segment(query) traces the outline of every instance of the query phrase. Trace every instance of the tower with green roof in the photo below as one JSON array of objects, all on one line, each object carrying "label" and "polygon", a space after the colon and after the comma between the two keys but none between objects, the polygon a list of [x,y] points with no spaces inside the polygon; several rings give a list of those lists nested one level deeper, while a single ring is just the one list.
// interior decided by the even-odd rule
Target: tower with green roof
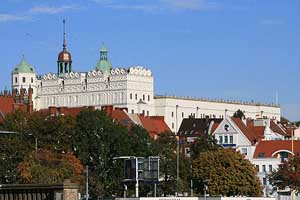
[{"label": "tower with green roof", "polygon": [[108,59],[108,51],[103,42],[102,47],[100,51],[100,59],[97,63],[95,67],[95,70],[99,70],[103,72],[104,73],[109,73],[112,68],[112,65]]},{"label": "tower with green roof", "polygon": [[29,88],[31,88],[33,89],[33,95],[36,95],[36,75],[34,67],[26,61],[24,54],[23,56],[20,63],[15,66],[12,72],[12,89],[16,89],[20,92],[21,88],[26,89],[27,92]]}]

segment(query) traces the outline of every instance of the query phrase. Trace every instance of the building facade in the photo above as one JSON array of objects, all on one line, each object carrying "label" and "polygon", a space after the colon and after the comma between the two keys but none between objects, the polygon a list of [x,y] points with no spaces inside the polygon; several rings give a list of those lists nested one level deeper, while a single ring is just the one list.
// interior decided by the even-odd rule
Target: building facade
[{"label": "building facade", "polygon": [[280,107],[277,105],[270,105],[250,102],[250,103],[234,101],[230,101],[175,97],[169,96],[154,96],[154,79],[151,70],[138,66],[125,68],[121,67],[113,68],[109,58],[107,48],[103,45],[100,51],[100,58],[93,68],[86,72],[78,72],[74,71],[72,54],[67,50],[66,36],[64,32],[63,43],[63,49],[58,55],[56,73],[50,73],[42,75],[37,75],[33,66],[27,63],[24,57],[21,62],[14,69],[12,73],[12,89],[17,89],[19,92],[21,88],[29,89],[33,88],[33,104],[35,110],[45,109],[51,106],[60,107],[70,107],[93,106],[98,109],[103,106],[112,105],[121,108],[127,108],[128,112],[132,114],[137,113],[147,116],[164,116],[166,122],[173,132],[177,132],[180,125],[183,119],[189,116],[200,118],[210,117],[211,118],[223,118],[227,115],[232,116],[234,112],[239,109],[243,111],[246,117],[254,118],[263,117],[280,120]]},{"label": "building facade", "polygon": [[197,118],[225,118],[225,116],[231,116],[239,109],[244,112],[245,117],[253,119],[262,118],[268,118],[278,120],[280,120],[280,108],[278,105],[247,102],[230,101],[220,100],[215,100],[185,97],[167,96],[156,96],[154,97],[156,115],[164,116],[166,122],[169,126],[173,132],[177,132],[178,129],[183,119],[191,116]]}]

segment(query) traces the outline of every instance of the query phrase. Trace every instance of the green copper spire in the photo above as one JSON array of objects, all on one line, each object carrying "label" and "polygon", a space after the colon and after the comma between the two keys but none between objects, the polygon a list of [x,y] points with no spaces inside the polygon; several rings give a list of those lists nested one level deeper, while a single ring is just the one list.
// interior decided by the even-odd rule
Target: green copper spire
[{"label": "green copper spire", "polygon": [[35,71],[33,67],[33,66],[28,63],[27,62],[24,56],[24,54],[22,58],[22,59],[20,63],[20,64],[17,65],[13,71],[13,73],[35,73]]},{"label": "green copper spire", "polygon": [[102,47],[100,51],[100,59],[96,65],[95,69],[98,70],[102,71],[103,72],[110,72],[110,71],[112,68],[112,64],[109,62],[108,57],[108,51],[104,44],[105,43],[102,43]]}]

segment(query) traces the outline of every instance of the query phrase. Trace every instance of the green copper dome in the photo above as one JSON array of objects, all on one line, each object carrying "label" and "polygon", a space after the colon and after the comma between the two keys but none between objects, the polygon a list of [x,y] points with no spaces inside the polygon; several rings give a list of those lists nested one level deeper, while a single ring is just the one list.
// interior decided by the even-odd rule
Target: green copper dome
[{"label": "green copper dome", "polygon": [[95,69],[98,70],[102,71],[103,72],[110,72],[111,68],[112,70],[112,65],[108,59],[108,51],[104,44],[102,44],[102,47],[100,51],[100,59],[97,63]]},{"label": "green copper dome", "polygon": [[20,63],[20,64],[17,65],[13,71],[13,73],[35,73],[35,71],[33,67],[33,66],[28,63],[27,62],[24,57],[24,55]]}]

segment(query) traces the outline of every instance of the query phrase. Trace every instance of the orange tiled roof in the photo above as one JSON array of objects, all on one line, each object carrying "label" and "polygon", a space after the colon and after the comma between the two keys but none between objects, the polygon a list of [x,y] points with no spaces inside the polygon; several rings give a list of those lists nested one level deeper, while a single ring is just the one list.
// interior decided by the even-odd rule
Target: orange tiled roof
[{"label": "orange tiled roof", "polygon": [[211,129],[211,133],[214,133],[218,126],[219,126],[220,122],[217,121],[216,123],[214,120],[214,122]]},{"label": "orange tiled roof", "polygon": [[141,122],[143,127],[148,131],[151,137],[155,137],[155,135],[158,135],[163,132],[171,132],[170,128],[168,126],[165,122],[163,117],[156,116],[151,117],[140,115],[138,115],[139,118]]},{"label": "orange tiled roof", "polygon": [[128,128],[132,127],[134,124],[134,123],[130,118],[126,112],[122,109],[118,108],[115,108],[115,109],[111,111],[110,117],[118,121],[118,123],[119,123],[124,126]]},{"label": "orange tiled roof", "polygon": [[[42,109],[38,111],[40,114],[51,115],[67,115],[75,117],[83,110],[89,108],[89,107],[84,106],[82,107],[51,107],[44,109]],[[90,108],[94,109],[93,107]]]},{"label": "orange tiled roof", "polygon": [[5,96],[0,96],[0,112],[1,112],[5,115],[13,112],[13,106],[15,102],[13,97],[11,96],[3,97]]},{"label": "orange tiled roof", "polygon": [[243,133],[248,139],[252,144],[254,144],[258,141],[258,137],[256,135],[252,130],[251,128],[247,127],[241,119],[232,117],[231,119],[233,120],[233,121]]},{"label": "orange tiled roof", "polygon": [[265,141],[260,141],[257,145],[254,154],[254,158],[264,157],[268,158],[272,157],[272,154],[278,151],[283,150],[292,152],[292,146],[294,147],[293,151],[297,156],[300,152],[300,140],[293,140],[295,141],[289,140],[267,140]]}]

